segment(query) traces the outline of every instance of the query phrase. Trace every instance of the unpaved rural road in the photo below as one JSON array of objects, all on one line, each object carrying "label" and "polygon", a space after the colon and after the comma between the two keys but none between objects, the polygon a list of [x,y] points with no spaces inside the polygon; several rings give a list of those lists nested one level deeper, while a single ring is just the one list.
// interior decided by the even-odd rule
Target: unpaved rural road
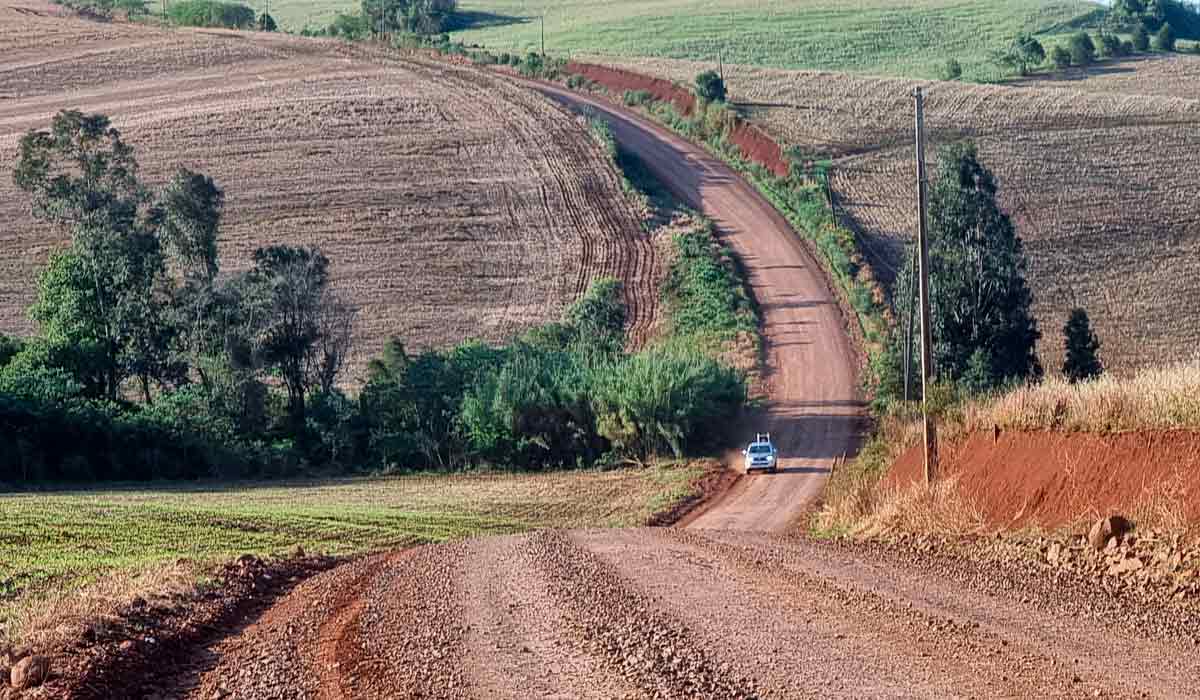
[{"label": "unpaved rural road", "polygon": [[742,479],[732,492],[686,529],[547,532],[426,547],[354,561],[304,582],[249,627],[204,651],[198,665],[163,684],[163,694],[200,698],[795,698],[1194,697],[1200,681],[1200,661],[1193,647],[1168,634],[1184,623],[1167,616],[1132,632],[1041,575],[982,573],[971,564],[814,542],[782,533],[820,491],[832,459],[852,446],[859,414],[852,354],[839,313],[809,254],[772,210],[724,166],[663,130],[598,102],[546,87],[538,89],[573,106],[585,104],[610,119],[616,139],[639,155],[682,197],[712,218],[745,262],[765,315],[773,406],[764,422],[781,446],[786,474]]}]

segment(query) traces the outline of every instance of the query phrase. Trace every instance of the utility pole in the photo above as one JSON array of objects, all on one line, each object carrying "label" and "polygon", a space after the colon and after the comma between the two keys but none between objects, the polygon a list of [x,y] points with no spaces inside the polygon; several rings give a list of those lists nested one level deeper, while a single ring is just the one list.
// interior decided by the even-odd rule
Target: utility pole
[{"label": "utility pole", "polygon": [[723,49],[718,48],[719,70],[719,76],[721,80],[722,84],[724,84],[723,61]]},{"label": "utility pole", "polygon": [[544,13],[540,15],[540,33],[541,55],[544,60],[546,54],[545,47],[544,17]]},{"label": "utility pole", "polygon": [[934,379],[934,370],[932,356],[931,308],[929,292],[929,274],[927,216],[927,182],[924,152],[924,99],[922,90],[918,87],[914,92],[916,111],[916,150],[918,181],[918,234],[919,286],[921,321],[922,404],[925,454],[924,476],[927,485],[932,484],[937,466],[937,444],[936,427],[929,413],[929,392]]}]

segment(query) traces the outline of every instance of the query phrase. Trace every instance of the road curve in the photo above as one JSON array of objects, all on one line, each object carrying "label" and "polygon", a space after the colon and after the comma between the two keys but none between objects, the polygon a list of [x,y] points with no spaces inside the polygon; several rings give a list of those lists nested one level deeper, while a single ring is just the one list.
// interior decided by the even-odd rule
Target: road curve
[{"label": "road curve", "polygon": [[854,450],[863,414],[856,367],[856,354],[846,331],[846,320],[829,286],[828,279],[804,242],[771,204],[723,162],[665,128],[603,100],[544,83],[520,81],[570,109],[587,112],[608,122],[619,145],[640,157],[652,173],[681,200],[714,221],[722,238],[743,261],[752,291],[761,308],[766,349],[765,376],[769,408],[746,422],[742,443],[759,431],[770,431],[782,457],[779,474],[745,477],[720,501],[689,524],[691,528],[779,531],[786,529],[819,498],[835,459]]}]

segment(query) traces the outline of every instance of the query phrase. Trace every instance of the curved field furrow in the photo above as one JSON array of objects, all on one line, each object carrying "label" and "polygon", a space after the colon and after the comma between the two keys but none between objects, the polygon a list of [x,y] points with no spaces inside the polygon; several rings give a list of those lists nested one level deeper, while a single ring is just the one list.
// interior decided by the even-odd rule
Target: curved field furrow
[{"label": "curved field furrow", "polygon": [[[1200,296],[1200,221],[1191,196],[1200,184],[1192,156],[1200,147],[1200,82],[1200,56],[1136,59],[1129,70],[1101,70],[1087,80],[1034,80],[1015,86],[928,82],[808,71],[783,71],[740,66],[724,68],[731,93],[753,119],[786,145],[798,145],[813,156],[834,158],[833,182],[843,219],[856,229],[882,280],[890,283],[916,227],[912,89],[925,88],[930,164],[939,145],[968,138],[977,142],[982,160],[998,177],[1002,205],[1013,217],[1028,253],[1035,314],[1045,337],[1038,349],[1047,370],[1056,370],[1063,362],[1060,329],[1072,307],[1085,307],[1103,344],[1104,365],[1121,371],[1188,358],[1200,340],[1200,315],[1178,313],[1178,307]],[[613,64],[687,83],[706,65],[680,61],[628,59]]]},{"label": "curved field furrow", "polygon": [[[119,23],[105,25],[51,16],[55,9],[39,0],[0,0],[0,38],[16,27],[21,51],[0,55],[0,168],[11,172],[20,134],[42,126],[60,109],[106,112],[136,150],[146,181],[162,184],[179,165],[210,174],[227,193],[220,247],[225,272],[244,270],[255,247],[273,243],[317,245],[330,257],[336,285],[360,309],[348,382],[353,382],[388,338],[399,337],[410,351],[449,346],[468,338],[500,343],[534,325],[555,319],[599,275],[617,275],[627,286],[634,336],[655,312],[653,277],[634,274],[656,264],[614,170],[583,123],[553,104],[490,73],[405,54],[338,42],[211,30],[169,31]],[[24,311],[34,299],[37,273],[65,238],[32,219],[25,198],[6,176],[0,180],[1,247],[9,254],[0,259],[0,333],[25,334],[33,329]]]}]

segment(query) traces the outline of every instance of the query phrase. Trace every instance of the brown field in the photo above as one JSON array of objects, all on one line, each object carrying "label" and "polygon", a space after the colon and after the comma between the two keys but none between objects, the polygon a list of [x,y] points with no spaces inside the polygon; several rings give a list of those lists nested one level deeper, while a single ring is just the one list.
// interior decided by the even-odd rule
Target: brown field
[{"label": "brown field", "polygon": [[[1185,311],[1200,294],[1200,212],[1193,197],[1200,179],[1193,154],[1200,152],[1200,102],[1185,97],[1200,94],[1200,58],[1133,61],[1135,68],[1178,77],[1173,88],[1160,84],[1153,89],[1184,97],[1123,94],[1118,90],[1099,91],[926,82],[817,72],[801,72],[725,66],[731,95],[754,120],[782,142],[835,158],[835,189],[847,220],[859,231],[883,278],[889,279],[915,227],[912,89],[921,84],[927,89],[928,130],[932,146],[961,138],[974,138],[984,160],[999,177],[1004,207],[1014,216],[1030,259],[1029,275],[1036,296],[1035,311],[1045,336],[1039,351],[1048,370],[1061,365],[1061,328],[1072,305],[1088,309],[1103,343],[1102,357],[1111,368],[1126,370],[1162,364],[1191,355],[1200,339],[1200,316]],[[625,60],[618,65],[690,83],[703,64],[661,60]],[[1097,74],[1093,88],[1124,73]],[[1131,79],[1114,85],[1140,86]]]},{"label": "brown field", "polygon": [[28,129],[47,126],[53,113],[66,107],[107,113],[137,151],[145,180],[158,185],[180,164],[211,175],[226,190],[227,204],[221,244],[225,271],[243,269],[255,247],[276,242],[321,246],[332,261],[336,282],[360,308],[353,374],[394,335],[412,349],[443,347],[471,337],[498,342],[533,324],[554,318],[598,276],[613,275],[626,282],[634,339],[642,338],[654,319],[657,267],[653,250],[622,190],[618,176],[584,124],[544,99],[486,72],[334,42],[225,31],[172,31],[51,16],[56,10],[35,0],[0,0],[0,187],[0,247],[0,333],[31,332],[25,311],[34,296],[37,273],[64,237],[30,218],[25,198],[10,181],[18,137]]},{"label": "brown field", "polygon": [[1055,87],[1088,92],[1114,93],[1200,99],[1200,56],[1177,54],[1151,54],[1113,61],[1106,61],[1087,69],[1073,68],[1061,73],[1035,75],[1011,84],[1024,87]]}]

